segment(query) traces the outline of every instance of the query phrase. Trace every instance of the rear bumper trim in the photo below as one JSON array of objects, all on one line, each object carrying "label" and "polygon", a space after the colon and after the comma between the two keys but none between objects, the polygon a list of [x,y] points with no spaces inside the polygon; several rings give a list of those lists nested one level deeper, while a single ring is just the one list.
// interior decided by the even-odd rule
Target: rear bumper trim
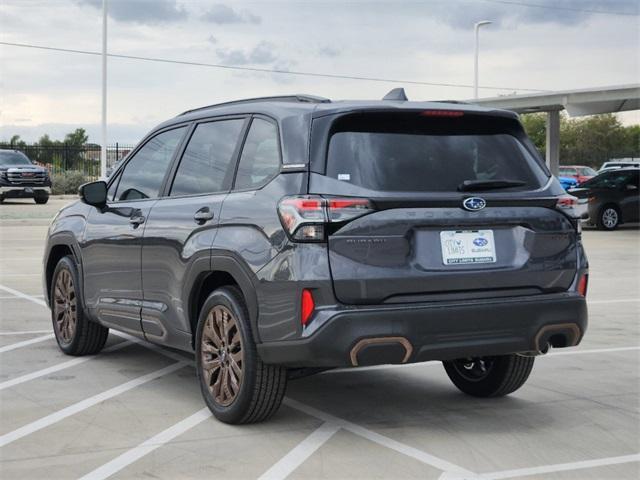
[{"label": "rear bumper trim", "polygon": [[[338,367],[360,365],[357,346],[377,344],[367,352],[367,364],[386,363],[406,363],[538,351],[550,343],[558,347],[578,345],[587,328],[587,310],[585,298],[574,292],[480,302],[450,303],[438,302],[431,304],[394,306],[394,308],[348,308],[327,312],[328,317],[320,327],[307,338],[258,344],[258,352],[264,362],[299,367]],[[398,345],[404,346],[405,355],[398,355]],[[376,349],[381,357],[376,362]]]}]

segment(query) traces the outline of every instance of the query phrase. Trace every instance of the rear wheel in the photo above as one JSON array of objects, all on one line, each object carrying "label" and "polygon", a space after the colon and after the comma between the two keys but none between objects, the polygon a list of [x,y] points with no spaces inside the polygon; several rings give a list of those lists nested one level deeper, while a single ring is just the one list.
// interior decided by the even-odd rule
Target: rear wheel
[{"label": "rear wheel", "polygon": [[478,357],[442,362],[447,374],[456,387],[466,394],[479,397],[498,397],[507,395],[519,389],[528,379],[534,363],[534,358],[514,354],[510,355],[485,357]]},{"label": "rear wheel", "polygon": [[43,194],[39,195],[35,195],[34,197],[34,200],[36,204],[45,204],[47,203],[49,199],[49,195],[47,194]]},{"label": "rear wheel", "polygon": [[619,226],[620,222],[620,213],[617,207],[610,205],[605,205],[600,211],[597,220],[597,228],[604,230],[614,230]]},{"label": "rear wheel", "polygon": [[247,309],[241,292],[235,287],[226,287],[214,291],[206,300],[201,310],[196,335],[196,371],[205,402],[216,418],[226,423],[234,424],[253,423],[266,420],[278,410],[285,393],[288,372],[283,367],[264,364],[259,358],[253,338]]},{"label": "rear wheel", "polygon": [[79,356],[98,353],[105,345],[108,335],[108,329],[94,322],[89,321],[84,314],[79,297],[80,285],[78,273],[74,262],[70,257],[66,256],[59,261],[52,276],[50,299],[53,327],[57,342],[61,350],[66,354]]}]

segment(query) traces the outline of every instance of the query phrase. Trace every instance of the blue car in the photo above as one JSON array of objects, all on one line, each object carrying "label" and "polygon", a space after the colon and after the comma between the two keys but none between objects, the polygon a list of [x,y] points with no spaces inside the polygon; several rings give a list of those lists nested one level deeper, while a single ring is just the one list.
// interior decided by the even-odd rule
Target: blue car
[{"label": "blue car", "polygon": [[572,177],[563,176],[559,176],[557,177],[561,184],[564,189],[567,190],[570,188],[576,187],[578,185],[578,181]]}]

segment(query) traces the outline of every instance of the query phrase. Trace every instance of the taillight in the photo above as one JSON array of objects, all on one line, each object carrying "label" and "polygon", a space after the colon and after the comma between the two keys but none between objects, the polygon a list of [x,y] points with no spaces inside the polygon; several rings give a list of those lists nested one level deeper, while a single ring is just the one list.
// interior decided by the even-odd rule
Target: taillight
[{"label": "taillight", "polygon": [[572,218],[579,218],[579,214],[577,210],[578,204],[578,198],[571,195],[564,195],[557,198],[556,208]]},{"label": "taillight", "polygon": [[315,303],[311,291],[307,289],[302,290],[301,303],[301,322],[303,326],[306,326],[315,308]]},{"label": "taillight", "polygon": [[578,283],[577,290],[580,295],[584,297],[586,297],[588,285],[588,274],[584,274],[580,278]]},{"label": "taillight", "polygon": [[311,195],[297,196],[285,197],[279,202],[278,211],[282,225],[292,240],[306,242],[321,242],[325,240],[327,223],[339,223],[349,221],[373,211],[373,206],[368,199],[344,197],[323,197]]}]

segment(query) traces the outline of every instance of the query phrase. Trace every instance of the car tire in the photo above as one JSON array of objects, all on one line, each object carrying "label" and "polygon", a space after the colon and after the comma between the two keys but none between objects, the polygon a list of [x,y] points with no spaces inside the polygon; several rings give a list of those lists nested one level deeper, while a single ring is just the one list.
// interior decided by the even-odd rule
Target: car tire
[{"label": "car tire", "polygon": [[597,228],[601,230],[614,230],[618,227],[621,222],[621,217],[620,210],[614,205],[604,205],[600,210],[598,214],[597,221]]},{"label": "car tire", "polygon": [[527,380],[533,367],[534,357],[513,354],[503,356],[483,357],[468,359],[461,359],[443,362],[446,373],[457,388],[468,395],[479,397],[499,397],[507,395],[519,389]]},{"label": "car tire", "polygon": [[4,202],[5,198],[2,196],[0,196],[0,204]]},{"label": "car tire", "polygon": [[49,199],[49,195],[45,195],[38,195],[34,196],[34,200],[36,204],[45,204],[47,203]]},{"label": "car tire", "polygon": [[81,298],[81,285],[77,269],[74,261],[70,256],[65,256],[58,262],[52,277],[50,291],[50,300],[53,328],[58,345],[65,354],[79,356],[98,353],[105,345],[108,335],[109,329],[89,320],[84,313]]},{"label": "car tire", "polygon": [[258,355],[250,324],[248,311],[241,291],[237,287],[229,286],[217,290],[210,294],[201,308],[196,334],[196,368],[198,380],[205,402],[216,418],[223,422],[231,424],[243,424],[261,422],[272,416],[278,409],[285,394],[287,379],[287,369],[280,366],[264,364]]}]

